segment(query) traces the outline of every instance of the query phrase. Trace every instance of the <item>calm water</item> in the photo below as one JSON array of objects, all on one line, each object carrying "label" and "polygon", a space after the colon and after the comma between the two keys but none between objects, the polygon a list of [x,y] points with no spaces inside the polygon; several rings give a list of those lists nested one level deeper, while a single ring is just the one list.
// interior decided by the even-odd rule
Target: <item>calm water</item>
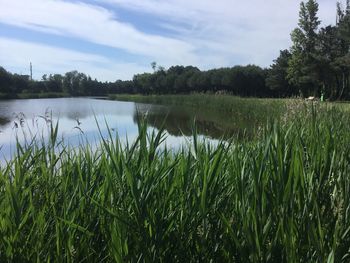
[{"label": "calm water", "polygon": [[130,102],[111,101],[91,98],[61,98],[57,99],[35,99],[0,101],[0,160],[9,159],[13,153],[17,137],[21,142],[28,140],[34,136],[47,138],[48,124],[48,118],[55,122],[59,121],[59,138],[63,138],[65,142],[73,147],[86,142],[97,145],[101,137],[99,133],[96,121],[99,123],[103,137],[108,135],[106,123],[112,133],[118,133],[121,140],[125,142],[134,140],[137,134],[137,114],[146,114],[150,129],[157,129],[164,124],[167,135],[166,144],[171,147],[177,147],[189,142],[194,119],[195,119],[198,132],[203,137],[208,138],[213,141],[224,136],[241,133],[243,129],[247,131],[245,125],[241,120],[220,112],[207,111],[203,109],[176,107],[171,107],[147,104],[142,104]]}]

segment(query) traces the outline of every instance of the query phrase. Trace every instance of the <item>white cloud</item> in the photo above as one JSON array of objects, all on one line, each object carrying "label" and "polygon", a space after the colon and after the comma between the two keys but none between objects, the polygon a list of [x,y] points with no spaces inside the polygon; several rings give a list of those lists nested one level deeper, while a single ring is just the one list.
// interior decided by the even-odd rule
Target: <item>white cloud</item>
[{"label": "white cloud", "polygon": [[[162,25],[166,28],[173,30],[185,41],[190,43],[203,53],[208,53],[200,58],[200,64],[205,67],[225,65],[240,63],[255,63],[266,67],[278,54],[280,49],[284,49],[290,47],[290,32],[297,26],[300,1],[290,0],[251,0],[247,1],[235,0],[162,0],[102,0],[104,1],[128,9],[139,12],[145,12],[163,17],[169,22]],[[334,23],[336,0],[320,1],[320,17],[324,24]],[[210,60],[215,55],[216,59]],[[174,26],[174,22],[179,23]]]},{"label": "white cloud", "polygon": [[168,63],[179,63],[185,59],[191,62],[196,62],[196,58],[192,52],[194,48],[192,45],[183,41],[158,35],[154,35],[146,34],[137,30],[132,26],[117,20],[111,12],[95,5],[90,5],[79,2],[74,2],[43,0],[15,0],[11,1],[5,0],[0,0],[0,22],[13,25],[41,31],[80,38],[95,43],[121,49],[131,53],[145,56]]},{"label": "white cloud", "polygon": [[4,38],[0,37],[0,60],[2,65],[7,69],[15,69],[23,74],[29,74],[29,62],[32,62],[34,70],[35,78],[40,79],[43,74],[53,74],[58,73],[62,74],[72,70],[77,70],[87,74],[94,78],[104,81],[114,81],[117,79],[131,79],[134,73],[141,73],[150,69],[148,67],[144,67],[131,63],[119,63],[102,56],[86,53],[73,51],[61,48],[57,48],[35,43],[19,41],[14,39]]}]

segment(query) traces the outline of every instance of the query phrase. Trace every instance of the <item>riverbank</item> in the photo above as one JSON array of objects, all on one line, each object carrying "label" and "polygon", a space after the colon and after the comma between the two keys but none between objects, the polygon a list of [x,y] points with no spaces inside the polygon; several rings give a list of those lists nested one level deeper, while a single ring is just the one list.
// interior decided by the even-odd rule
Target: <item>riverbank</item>
[{"label": "riverbank", "polygon": [[258,141],[224,142],[213,145],[199,142],[194,131],[192,142],[178,152],[158,147],[163,138],[162,132],[148,137],[146,124],[140,121],[138,136],[134,143],[124,147],[112,136],[103,139],[100,150],[94,152],[89,145],[75,149],[62,147],[62,142],[57,140],[57,126],[52,124],[49,144],[31,144],[19,149],[17,158],[0,169],[0,262],[63,261],[176,262],[346,262],[350,260],[348,250],[350,246],[350,147],[350,121],[347,114],[334,108],[330,109],[321,108],[317,105],[308,104],[307,108],[299,108],[286,123],[270,123],[264,127]]},{"label": "riverbank", "polygon": [[236,112],[244,108],[246,112],[252,112],[265,114],[267,113],[272,114],[275,112],[285,111],[291,104],[313,104],[311,103],[322,105],[322,107],[335,107],[342,110],[350,110],[350,102],[346,101],[340,101],[326,102],[314,101],[314,102],[299,98],[260,98],[248,97],[248,98],[229,95],[199,94],[177,95],[152,95],[130,94],[110,94],[107,98],[111,100],[128,101],[142,103],[147,103],[165,105],[167,105],[197,107],[208,108],[230,112]]},{"label": "riverbank", "polygon": [[[203,94],[197,93],[199,94],[190,94],[168,95],[152,95],[130,94],[111,94],[107,97],[112,100],[128,101],[132,101],[142,103],[167,104],[175,105],[198,106],[205,106],[214,107],[221,106],[218,108],[223,108],[226,106],[231,106],[234,104],[242,102],[249,103],[262,103],[260,104],[272,103],[276,105],[280,104],[287,99],[280,99],[258,98],[243,98],[235,96],[229,95],[225,95]],[[230,107],[226,107],[229,112]]]},{"label": "riverbank", "polygon": [[66,93],[56,92],[44,92],[42,93],[24,93],[12,94],[0,93],[0,100],[17,99],[29,99],[48,98],[59,98],[70,97],[70,95]]}]

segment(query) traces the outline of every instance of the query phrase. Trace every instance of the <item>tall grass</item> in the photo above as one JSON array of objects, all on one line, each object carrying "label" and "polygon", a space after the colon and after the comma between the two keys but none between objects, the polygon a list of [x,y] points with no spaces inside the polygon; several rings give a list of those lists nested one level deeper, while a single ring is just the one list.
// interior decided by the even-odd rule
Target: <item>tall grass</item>
[{"label": "tall grass", "polygon": [[183,95],[141,95],[119,94],[111,94],[107,97],[112,100],[127,101],[131,101],[141,103],[161,104],[169,106],[196,107],[203,109],[208,109],[225,112],[229,114],[231,113],[238,114],[244,114],[253,116],[264,116],[264,114],[275,115],[284,109],[285,102],[290,100],[288,99],[271,99],[249,98],[243,98],[230,95],[197,94]]},{"label": "tall grass", "polygon": [[350,262],[350,151],[349,118],[345,113],[334,110],[322,110],[307,108],[298,113],[286,124],[273,123],[267,126],[258,141],[226,141],[214,146],[197,140],[194,128],[193,143],[175,152],[160,146],[165,137],[163,132],[148,134],[145,123],[139,122],[139,135],[134,143],[123,146],[117,138],[102,139],[100,150],[93,151],[89,145],[76,149],[70,149],[57,140],[57,125],[51,125],[50,143],[33,142],[23,146],[17,145],[17,157],[0,170],[0,262]]}]

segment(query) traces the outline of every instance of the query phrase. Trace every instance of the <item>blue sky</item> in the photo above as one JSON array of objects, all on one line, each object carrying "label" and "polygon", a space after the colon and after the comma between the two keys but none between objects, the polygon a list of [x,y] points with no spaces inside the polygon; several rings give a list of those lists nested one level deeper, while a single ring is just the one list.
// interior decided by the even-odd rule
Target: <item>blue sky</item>
[{"label": "blue sky", "polygon": [[[194,65],[204,70],[216,67],[226,67],[241,64],[255,64],[265,67],[269,66],[280,50],[290,47],[290,32],[297,24],[300,1],[292,0],[215,0],[74,0],[0,0],[0,65],[12,72],[28,74],[30,61],[33,65],[35,78],[40,79],[43,74],[62,73],[75,69],[103,81],[114,81],[118,79],[131,79],[133,74],[152,71],[150,64],[153,60],[166,68],[174,65]],[[334,24],[336,0],[319,0],[320,8],[319,16],[324,24]]]}]

